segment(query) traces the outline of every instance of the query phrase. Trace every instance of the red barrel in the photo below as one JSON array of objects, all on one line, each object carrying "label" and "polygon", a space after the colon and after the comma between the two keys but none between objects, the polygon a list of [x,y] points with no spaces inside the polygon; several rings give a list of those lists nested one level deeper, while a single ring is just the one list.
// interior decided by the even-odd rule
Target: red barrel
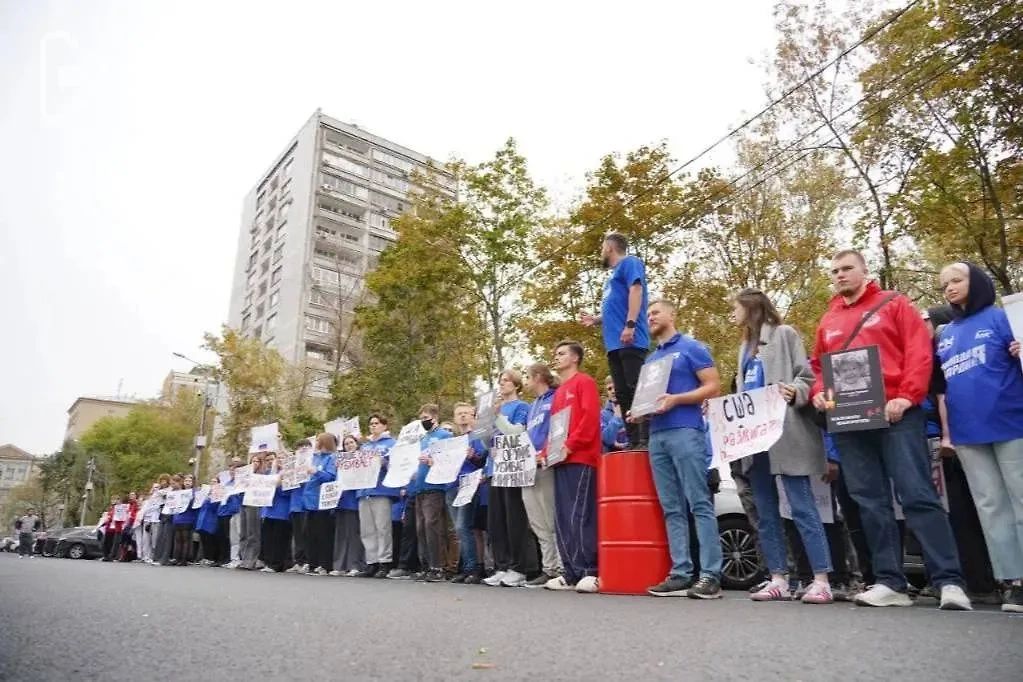
[{"label": "red barrel", "polygon": [[598,559],[600,592],[614,594],[645,594],[648,587],[659,583],[667,576],[671,566],[670,556],[662,510],[657,496],[650,466],[648,451],[607,452],[602,457],[598,471],[597,493],[598,503]]}]

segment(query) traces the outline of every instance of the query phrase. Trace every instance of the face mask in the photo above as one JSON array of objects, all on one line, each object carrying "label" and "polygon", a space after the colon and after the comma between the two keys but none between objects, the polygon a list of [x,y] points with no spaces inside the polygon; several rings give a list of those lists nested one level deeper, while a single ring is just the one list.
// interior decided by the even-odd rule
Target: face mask
[{"label": "face mask", "polygon": [[433,419],[424,419],[420,421],[422,426],[426,431],[431,431],[434,425]]}]

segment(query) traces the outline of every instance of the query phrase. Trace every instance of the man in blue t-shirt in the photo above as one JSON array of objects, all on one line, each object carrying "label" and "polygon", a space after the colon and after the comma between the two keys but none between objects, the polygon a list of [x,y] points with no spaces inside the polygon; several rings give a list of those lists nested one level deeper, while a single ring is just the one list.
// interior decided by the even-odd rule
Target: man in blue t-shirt
[{"label": "man in blue t-shirt", "polygon": [[[623,414],[628,412],[631,408],[641,368],[649,348],[650,338],[648,325],[644,314],[648,301],[647,283],[644,264],[638,257],[628,254],[628,241],[622,234],[613,233],[606,236],[602,243],[602,265],[612,272],[604,284],[601,311],[599,317],[582,311],[579,322],[588,327],[600,325],[617,398]],[[645,423],[627,425],[630,444],[634,447],[643,447],[647,441]]]}]

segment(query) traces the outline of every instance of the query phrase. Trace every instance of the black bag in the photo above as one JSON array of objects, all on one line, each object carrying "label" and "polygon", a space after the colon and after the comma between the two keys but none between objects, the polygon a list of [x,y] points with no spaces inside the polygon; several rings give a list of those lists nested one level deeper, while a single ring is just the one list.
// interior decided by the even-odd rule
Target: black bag
[{"label": "black bag", "polygon": [[[847,350],[866,322],[871,317],[892,300],[899,296],[899,292],[890,292],[875,306],[866,313],[857,324],[840,348],[838,352]],[[820,428],[826,430],[827,428],[827,417],[826,413],[819,411],[810,401],[800,408],[800,412]]]}]

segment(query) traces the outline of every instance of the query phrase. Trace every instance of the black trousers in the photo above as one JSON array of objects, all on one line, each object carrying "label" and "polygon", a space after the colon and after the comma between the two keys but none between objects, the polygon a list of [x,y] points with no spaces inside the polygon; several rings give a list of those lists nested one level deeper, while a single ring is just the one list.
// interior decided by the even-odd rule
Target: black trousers
[{"label": "black trousers", "polygon": [[122,532],[108,532],[103,535],[103,543],[104,559],[111,561],[118,558],[117,554],[120,548]]},{"label": "black trousers", "polygon": [[176,525],[172,527],[174,532],[173,552],[172,557],[173,561],[181,565],[187,564],[190,559],[192,546],[191,538],[192,530],[192,526],[180,526]]},{"label": "black trousers", "polygon": [[218,527],[215,541],[216,557],[210,557],[217,565],[227,564],[230,560],[230,530],[231,516],[220,516],[218,519]]},{"label": "black trousers", "polygon": [[306,551],[308,556],[310,570],[321,568],[327,571],[332,571],[335,522],[333,510],[319,510],[309,512],[306,537]]},{"label": "black trousers", "polygon": [[290,520],[283,520],[267,518],[263,520],[263,540],[262,551],[266,565],[277,572],[282,572],[291,566],[292,524]]},{"label": "black trousers", "polygon": [[408,499],[405,510],[402,526],[398,568],[410,571],[417,571],[420,567],[418,555],[418,541],[416,515],[416,501],[413,497]]},{"label": "black trousers", "polygon": [[532,578],[539,572],[539,564],[536,549],[536,540],[532,533],[522,498],[522,489],[491,486],[488,508],[488,526],[495,569],[499,571],[513,570]]},{"label": "black trousers", "polygon": [[403,533],[402,522],[400,521],[392,521],[392,544],[393,552],[392,557],[394,567],[399,564],[400,555],[402,544]]},{"label": "black trousers", "polygon": [[[612,351],[607,353],[609,369],[618,402],[623,416],[631,409],[634,398],[640,372],[645,360],[647,353],[646,349],[631,346]],[[636,447],[646,442],[646,427],[642,424],[625,424],[631,446]]]},{"label": "black trousers", "polygon": [[293,512],[290,514],[291,524],[291,530],[293,542],[293,561],[295,565],[303,566],[309,563],[307,551],[307,545],[306,540],[308,524],[308,512],[302,511],[300,512]]},{"label": "black trousers", "polygon": [[173,515],[161,515],[156,547],[154,553],[154,562],[165,564],[170,561],[173,549],[174,540],[173,536],[174,530],[173,519]]},{"label": "black trousers", "polygon": [[200,531],[199,535],[203,559],[217,563],[220,550],[219,545],[219,536],[215,533],[208,533]]}]

